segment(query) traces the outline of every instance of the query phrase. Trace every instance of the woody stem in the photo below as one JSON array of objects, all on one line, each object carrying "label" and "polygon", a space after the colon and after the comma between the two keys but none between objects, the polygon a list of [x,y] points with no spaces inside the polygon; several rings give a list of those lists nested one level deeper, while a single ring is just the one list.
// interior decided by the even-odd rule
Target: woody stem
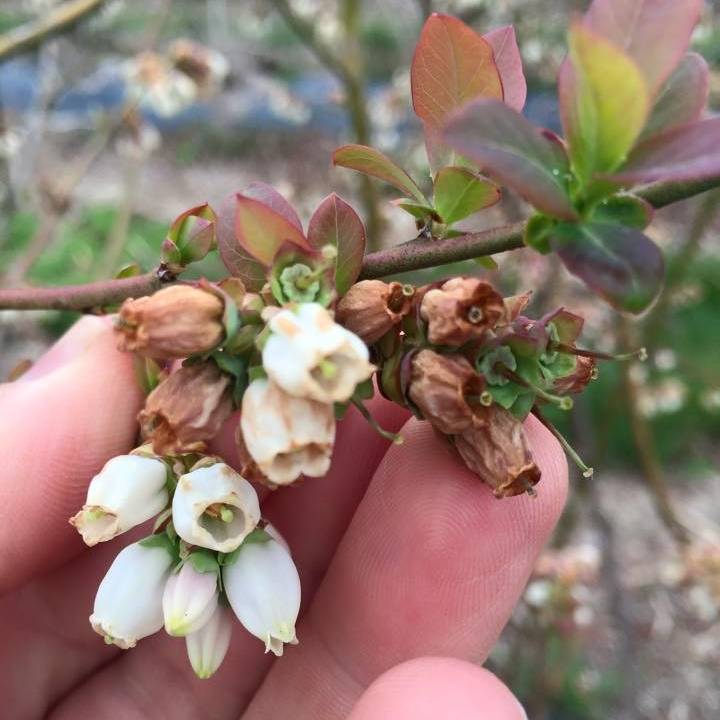
[{"label": "woody stem", "polygon": [[[523,247],[524,221],[489,230],[441,240],[412,240],[388,249],[368,254],[364,259],[360,279],[371,279],[507,251]],[[87,311],[99,307],[116,304],[129,297],[136,297],[152,293],[167,281],[160,271],[131,278],[110,280],[81,285],[50,288],[26,288],[0,289],[0,309],[50,309]],[[634,193],[659,208],[720,186],[720,175],[706,180],[668,183],[655,183],[639,189]]]}]

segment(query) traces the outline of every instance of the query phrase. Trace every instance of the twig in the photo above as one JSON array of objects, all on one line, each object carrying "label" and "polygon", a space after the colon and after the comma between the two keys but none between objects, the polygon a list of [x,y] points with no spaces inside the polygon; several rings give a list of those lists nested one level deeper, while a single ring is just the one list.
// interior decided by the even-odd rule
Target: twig
[{"label": "twig", "polygon": [[[360,278],[373,278],[475,257],[485,256],[522,247],[522,235],[525,224],[521,222],[487,231],[438,241],[413,240],[393,248],[367,255],[364,260]],[[153,292],[158,287],[149,287],[141,293],[128,280],[110,280],[83,286],[49,288],[45,289],[29,288],[0,290],[0,309],[83,309],[105,304],[113,304],[125,298]],[[639,194],[649,199],[659,207],[687,198],[713,187],[720,187],[720,175],[712,181],[673,183],[671,188],[663,186],[651,186]],[[87,294],[83,294],[83,288],[94,288],[89,292],[90,302]],[[102,295],[101,287],[107,293],[107,297]]]},{"label": "twig", "polygon": [[0,36],[0,59],[4,60],[13,55],[31,48],[40,43],[49,35],[61,32],[96,10],[103,4],[106,0],[68,0],[68,1],[51,10],[36,20],[31,21]]},{"label": "twig", "polygon": [[108,280],[78,285],[47,288],[21,288],[0,290],[0,308],[23,310],[39,309],[88,311],[102,306],[120,303],[126,298],[139,297],[154,293],[165,281],[158,271],[134,277]]}]

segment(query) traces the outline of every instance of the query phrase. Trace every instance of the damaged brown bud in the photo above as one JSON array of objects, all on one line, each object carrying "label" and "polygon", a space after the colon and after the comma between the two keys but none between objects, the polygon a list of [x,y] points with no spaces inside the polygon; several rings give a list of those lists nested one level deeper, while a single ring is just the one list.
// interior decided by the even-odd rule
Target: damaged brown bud
[{"label": "damaged brown bud", "polygon": [[421,302],[421,316],[428,324],[428,339],[433,344],[459,347],[469,341],[481,339],[487,331],[495,327],[504,316],[505,310],[503,299],[488,282],[475,278],[460,278],[450,279],[440,287],[426,292]]},{"label": "damaged brown bud", "polygon": [[597,377],[596,361],[593,357],[583,356],[576,356],[576,366],[574,371],[567,376],[558,378],[555,382],[553,388],[554,392],[562,395],[567,394],[576,394],[580,393],[585,389],[589,382]]},{"label": "damaged brown bud", "polygon": [[138,417],[143,437],[152,444],[154,452],[159,455],[204,451],[207,441],[217,434],[221,426],[233,410],[230,376],[221,372],[215,363],[207,362],[182,367],[157,386],[146,399],[145,406]]},{"label": "damaged brown bud", "polygon": [[484,388],[484,379],[475,372],[470,363],[464,357],[441,355],[431,350],[422,350],[413,357],[408,395],[413,404],[419,409],[425,419],[442,432],[448,434],[457,434],[468,428],[473,423],[473,407],[481,403],[480,398]]},{"label": "damaged brown bud", "polygon": [[336,321],[358,336],[367,344],[374,343],[401,321],[411,308],[415,288],[396,282],[387,283],[379,280],[363,280],[352,286],[339,302],[336,311]]},{"label": "damaged brown bud", "polygon": [[491,487],[495,496],[499,498],[512,496],[524,493],[533,494],[532,488],[540,479],[541,474],[532,457],[524,432],[522,422],[518,420],[509,412],[496,404],[486,407],[476,408],[474,424],[453,438],[457,449],[468,468],[477,473],[484,482]]},{"label": "damaged brown bud", "polygon": [[119,339],[118,346],[121,350],[139,353],[144,356],[159,359],[183,358],[198,353],[207,352],[219,344],[224,336],[223,316],[224,304],[220,297],[208,291],[185,285],[176,285],[161,290],[150,296],[126,300],[121,307],[115,329]]}]

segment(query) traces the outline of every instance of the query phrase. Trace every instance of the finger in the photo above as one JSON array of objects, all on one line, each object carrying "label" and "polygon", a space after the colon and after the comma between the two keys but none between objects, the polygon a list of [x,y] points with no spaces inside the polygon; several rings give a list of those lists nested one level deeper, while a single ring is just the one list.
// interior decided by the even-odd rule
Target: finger
[{"label": "finger", "polygon": [[[261,642],[249,635],[237,624],[234,629],[230,650],[221,668],[209,682],[196,679],[185,655],[184,641],[168,637],[162,633],[144,640],[133,650],[99,672],[65,699],[52,715],[53,720],[78,717],[81,712],[98,719],[113,718],[157,717],[157,707],[173,719],[204,717],[216,719],[237,717],[247,705],[272,663],[272,656],[265,655]],[[340,426],[331,469],[325,478],[307,479],[296,486],[272,492],[263,504],[263,514],[275,524],[289,543],[301,577],[303,597],[312,595],[325,571],[335,548],[389,443],[378,435],[353,408]],[[399,429],[408,412],[387,401],[377,400],[371,405],[373,414],[391,430]]]},{"label": "finger", "polygon": [[363,694],[347,720],[446,720],[528,720],[525,711],[509,690],[491,673],[471,663],[451,658],[424,657],[402,663],[381,675]]},{"label": "finger", "polygon": [[531,417],[526,426],[534,456],[543,473],[537,498],[521,497],[499,500],[462,465],[446,443],[440,440],[428,425],[411,420],[404,428],[405,445],[390,447],[361,503],[309,611],[297,629],[301,644],[274,666],[246,714],[249,719],[283,716],[292,707],[296,720],[344,717],[367,685],[380,674],[403,660],[423,655],[447,655],[469,660],[483,660],[506,622],[528,578],[536,558],[560,514],[566,495],[567,469],[563,453],[549,432]]},{"label": "finger", "polygon": [[83,502],[89,480],[109,458],[131,449],[136,433],[135,417],[141,403],[141,393],[134,379],[131,357],[117,352],[109,323],[96,317],[86,317],[77,323],[21,381],[0,386],[0,457],[4,458],[0,482],[0,506],[4,509],[0,532],[0,592],[7,590],[52,567],[57,566],[82,549],[82,542],[66,521]]}]

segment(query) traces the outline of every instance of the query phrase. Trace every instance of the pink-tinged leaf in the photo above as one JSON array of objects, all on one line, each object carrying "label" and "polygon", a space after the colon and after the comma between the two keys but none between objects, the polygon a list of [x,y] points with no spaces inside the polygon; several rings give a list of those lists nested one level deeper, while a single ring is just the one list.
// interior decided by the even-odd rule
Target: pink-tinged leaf
[{"label": "pink-tinged leaf", "polygon": [[336,149],[333,155],[333,164],[348,168],[375,177],[384,181],[424,204],[429,203],[417,185],[403,169],[398,166],[389,158],[379,151],[371,147],[355,144],[349,144]]},{"label": "pink-tinged leaf", "polygon": [[525,77],[523,72],[522,61],[513,26],[509,25],[492,30],[483,36],[490,44],[493,50],[494,58],[500,77],[502,85],[504,102],[517,111],[522,111],[525,104],[527,93],[527,86]]},{"label": "pink-tinged leaf", "polygon": [[414,110],[418,117],[423,121],[429,158],[434,168],[452,160],[441,145],[439,135],[442,127],[451,114],[470,101],[479,98],[503,99],[503,87],[490,43],[459,19],[446,15],[434,13],[426,20],[416,46],[411,66],[411,90]]},{"label": "pink-tinged leaf", "polygon": [[704,0],[594,0],[586,15],[586,25],[622,50],[635,61],[646,79],[651,95],[657,92],[669,76],[687,49],[692,32],[699,19]]},{"label": "pink-tinged leaf", "polygon": [[235,226],[238,242],[243,248],[262,264],[270,266],[276,253],[283,243],[291,243],[305,249],[309,248],[306,238],[295,224],[263,202],[239,193],[236,198],[237,205]]},{"label": "pink-tinged leaf", "polygon": [[709,87],[709,69],[706,61],[696,53],[687,53],[680,62],[666,82],[656,100],[649,119],[640,138],[645,138],[681,125],[699,120],[707,104]]},{"label": "pink-tinged leaf", "polygon": [[232,193],[224,199],[217,208],[216,232],[219,252],[224,265],[233,276],[240,278],[248,290],[255,292],[261,289],[266,280],[266,268],[240,246],[236,231],[237,201],[238,193]]},{"label": "pink-tinged leaf", "polygon": [[552,247],[570,272],[585,282],[590,288],[616,308],[634,313],[641,313],[652,303],[661,289],[664,275],[664,261],[659,248],[639,230],[625,226],[599,222],[593,222],[580,225],[561,223],[554,229],[550,241]]},{"label": "pink-tinged leaf", "polygon": [[313,248],[319,249],[326,245],[331,245],[337,248],[335,271],[335,285],[339,294],[344,294],[356,280],[362,267],[366,244],[366,236],[363,223],[353,208],[334,192],[323,200],[313,214],[308,227],[308,241]]},{"label": "pink-tinged leaf", "polygon": [[295,210],[290,204],[275,188],[268,184],[258,181],[256,181],[247,186],[240,194],[258,201],[264,204],[283,217],[301,233],[303,232],[302,224]]},{"label": "pink-tinged leaf", "polygon": [[446,126],[443,136],[447,145],[479,164],[484,173],[513,189],[539,210],[562,219],[575,219],[576,215],[566,191],[565,181],[568,171],[568,162],[562,144],[549,139],[526,119],[503,103],[496,100],[477,100],[455,115]]},{"label": "pink-tinged leaf", "polygon": [[624,184],[634,184],[662,180],[677,181],[704,178],[720,174],[720,117],[715,117],[669,130],[654,136],[636,146],[619,172],[609,177],[610,180]]}]

